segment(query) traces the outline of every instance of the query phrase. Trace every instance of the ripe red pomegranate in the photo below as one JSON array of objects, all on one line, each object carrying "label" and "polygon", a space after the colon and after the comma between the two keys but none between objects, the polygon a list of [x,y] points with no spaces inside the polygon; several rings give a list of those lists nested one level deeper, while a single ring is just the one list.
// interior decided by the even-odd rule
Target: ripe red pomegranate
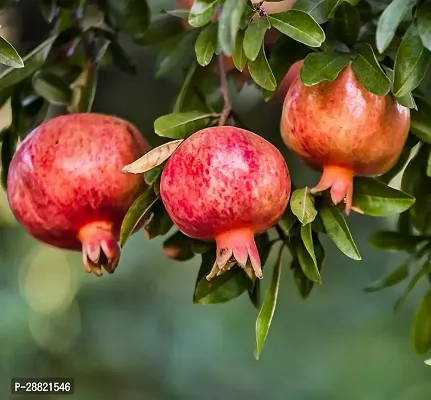
[{"label": "ripe red pomegranate", "polygon": [[61,249],[82,250],[85,270],[100,276],[102,265],[108,273],[113,273],[120,259],[120,250],[118,244],[119,231],[125,214],[132,203],[145,188],[143,175],[122,174],[121,168],[146,153],[150,148],[136,128],[129,123],[116,117],[99,114],[90,113],[64,115],[47,121],[35,129],[26,137],[12,159],[8,176],[7,194],[10,206],[16,218],[32,236],[43,242]]},{"label": "ripe red pomegranate", "polygon": [[291,186],[289,172],[283,156],[273,145],[261,137],[249,131],[235,127],[225,126],[207,128],[197,132],[182,143],[168,161],[161,176],[160,189],[161,197],[168,213],[180,231],[192,238],[203,240],[215,239],[217,246],[217,259],[213,269],[207,278],[211,278],[232,266],[231,257],[251,276],[253,272],[247,264],[249,258],[256,277],[262,278],[261,264],[259,255],[254,239],[255,234],[265,232],[275,224],[283,213],[288,203]]},{"label": "ripe red pomegranate", "polygon": [[324,170],[319,183],[312,190],[312,194],[331,188],[331,200],[336,204],[344,200],[346,214],[350,212],[352,204],[353,182],[354,175],[375,176],[385,173],[396,163],[408,135],[410,122],[410,110],[400,105],[391,95],[377,96],[367,91],[348,65],[333,82],[323,82],[310,87],[304,86],[298,76],[288,91],[284,102],[281,121],[281,131],[284,142],[311,167]]}]

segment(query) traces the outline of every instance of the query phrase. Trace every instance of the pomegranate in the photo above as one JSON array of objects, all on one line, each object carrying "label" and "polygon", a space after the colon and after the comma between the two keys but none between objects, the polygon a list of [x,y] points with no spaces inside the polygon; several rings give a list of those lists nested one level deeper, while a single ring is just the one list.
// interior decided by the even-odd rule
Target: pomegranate
[{"label": "pomegranate", "polygon": [[136,128],[129,123],[116,117],[100,114],[89,113],[64,115],[47,121],[32,131],[23,141],[12,159],[8,175],[7,188],[9,204],[16,218],[33,237],[47,244],[63,249],[82,251],[85,270],[100,276],[102,265],[107,272],[112,273],[118,265],[120,254],[118,239],[122,221],[128,209],[145,187],[143,174],[138,175],[122,174],[121,168],[146,153],[150,148]]},{"label": "pomegranate", "polygon": [[[160,185],[160,194],[167,211],[173,221],[181,232],[190,237],[206,241],[215,239],[217,247],[216,263],[207,278],[209,279],[231,267],[233,258],[250,276],[254,273],[258,278],[262,278],[260,257],[254,239],[254,235],[268,230],[279,220],[288,203],[291,187],[289,171],[282,155],[273,145],[258,135],[246,130],[229,126],[207,128],[197,132],[183,142],[169,159],[162,173]],[[251,266],[247,264],[249,258]]]},{"label": "pomegranate", "polygon": [[274,96],[274,100],[278,102],[282,102],[285,98],[288,91],[294,80],[299,76],[301,68],[302,68],[303,60],[299,60],[291,66],[281,82],[277,91]]},{"label": "pomegranate", "polygon": [[315,193],[329,189],[333,203],[337,204],[344,200],[346,215],[351,211],[354,175],[376,176],[387,172],[397,161],[408,135],[410,122],[410,110],[399,104],[391,95],[379,96],[368,92],[348,65],[333,82],[324,82],[308,87],[301,82],[298,76],[287,93],[284,103],[281,120],[281,132],[284,142],[312,168],[322,169],[323,173],[319,182],[311,191]]}]

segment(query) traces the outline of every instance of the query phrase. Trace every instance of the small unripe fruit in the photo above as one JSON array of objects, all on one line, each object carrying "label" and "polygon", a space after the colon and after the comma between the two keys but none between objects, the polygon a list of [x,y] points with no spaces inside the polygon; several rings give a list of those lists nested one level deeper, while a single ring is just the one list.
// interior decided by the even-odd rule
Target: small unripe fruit
[{"label": "small unripe fruit", "polygon": [[346,204],[345,210],[348,214],[352,205],[353,183],[353,175],[374,176],[380,175],[391,169],[398,159],[408,136],[410,124],[410,110],[399,104],[391,95],[379,96],[371,93],[362,85],[349,64],[333,82],[324,82],[311,86],[305,86],[298,76],[285,97],[281,121],[281,132],[284,142],[311,167],[324,170],[319,183],[311,191],[316,193],[330,188],[332,201],[337,204],[344,200]]},{"label": "small unripe fruit", "polygon": [[[286,208],[290,194],[291,184],[288,168],[282,155],[273,145],[261,137],[247,130],[229,126],[207,128],[197,132],[183,142],[168,160],[161,177],[160,188],[161,197],[168,213],[179,230],[189,237],[202,240],[215,240],[217,245],[217,254],[216,263],[208,278],[209,279],[232,265],[231,257],[250,275],[253,271],[257,277],[262,278],[260,257],[253,236],[266,231],[277,223]],[[250,259],[252,271],[247,263]]]},{"label": "small unripe fruit", "polygon": [[64,115],[47,121],[32,131],[25,139],[15,154],[10,165],[7,184],[7,193],[10,206],[16,218],[32,236],[41,241],[58,248],[78,251],[82,250],[85,270],[100,276],[102,265],[110,274],[116,269],[120,256],[118,239],[122,221],[129,207],[145,188],[144,175],[122,174],[122,167],[140,157],[151,148],[135,127],[128,122],[112,116],[91,113]]}]

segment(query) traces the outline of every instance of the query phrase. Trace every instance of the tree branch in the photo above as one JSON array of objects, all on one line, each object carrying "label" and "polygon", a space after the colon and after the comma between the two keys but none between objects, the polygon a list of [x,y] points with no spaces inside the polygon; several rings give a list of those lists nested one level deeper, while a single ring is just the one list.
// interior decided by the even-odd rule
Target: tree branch
[{"label": "tree branch", "polygon": [[231,113],[232,109],[227,78],[227,73],[225,63],[225,58],[223,54],[218,56],[218,65],[220,80],[220,89],[224,103],[223,108],[218,125],[221,126],[225,125]]}]

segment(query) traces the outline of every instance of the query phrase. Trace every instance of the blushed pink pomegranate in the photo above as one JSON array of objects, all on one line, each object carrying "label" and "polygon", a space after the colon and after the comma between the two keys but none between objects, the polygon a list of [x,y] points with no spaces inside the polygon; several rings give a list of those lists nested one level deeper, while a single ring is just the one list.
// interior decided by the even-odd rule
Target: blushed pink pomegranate
[{"label": "blushed pink pomegranate", "polygon": [[[257,277],[262,278],[261,264],[259,255],[254,239],[255,234],[264,232],[276,224],[287,206],[291,187],[289,172],[283,156],[273,145],[261,137],[249,131],[235,127],[224,126],[207,128],[197,132],[182,143],[169,159],[161,175],[160,194],[168,214],[181,232],[190,237],[202,240],[215,240],[217,245],[216,263],[207,278],[209,279],[231,267],[233,258],[250,275],[254,272]],[[251,267],[246,263],[250,260]]]},{"label": "blushed pink pomegranate", "polygon": [[100,114],[89,113],[65,115],[49,120],[32,131],[22,143],[12,159],[8,176],[7,189],[10,206],[16,218],[32,236],[43,242],[61,249],[82,250],[85,270],[100,276],[102,266],[111,274],[119,263],[120,253],[118,243],[119,231],[126,212],[136,198],[145,188],[143,175],[122,174],[121,168],[146,153],[150,148],[136,128],[129,123],[116,117]]},{"label": "blushed pink pomegranate", "polygon": [[311,191],[315,193],[330,189],[332,201],[337,204],[344,200],[346,214],[350,212],[352,206],[353,180],[354,175],[375,176],[385,173],[396,163],[407,138],[410,124],[410,110],[400,105],[391,95],[378,96],[368,92],[355,75],[349,64],[333,82],[323,82],[310,87],[305,86],[298,77],[291,86],[284,101],[281,123],[281,132],[284,142],[310,166],[323,171],[320,181]]}]

